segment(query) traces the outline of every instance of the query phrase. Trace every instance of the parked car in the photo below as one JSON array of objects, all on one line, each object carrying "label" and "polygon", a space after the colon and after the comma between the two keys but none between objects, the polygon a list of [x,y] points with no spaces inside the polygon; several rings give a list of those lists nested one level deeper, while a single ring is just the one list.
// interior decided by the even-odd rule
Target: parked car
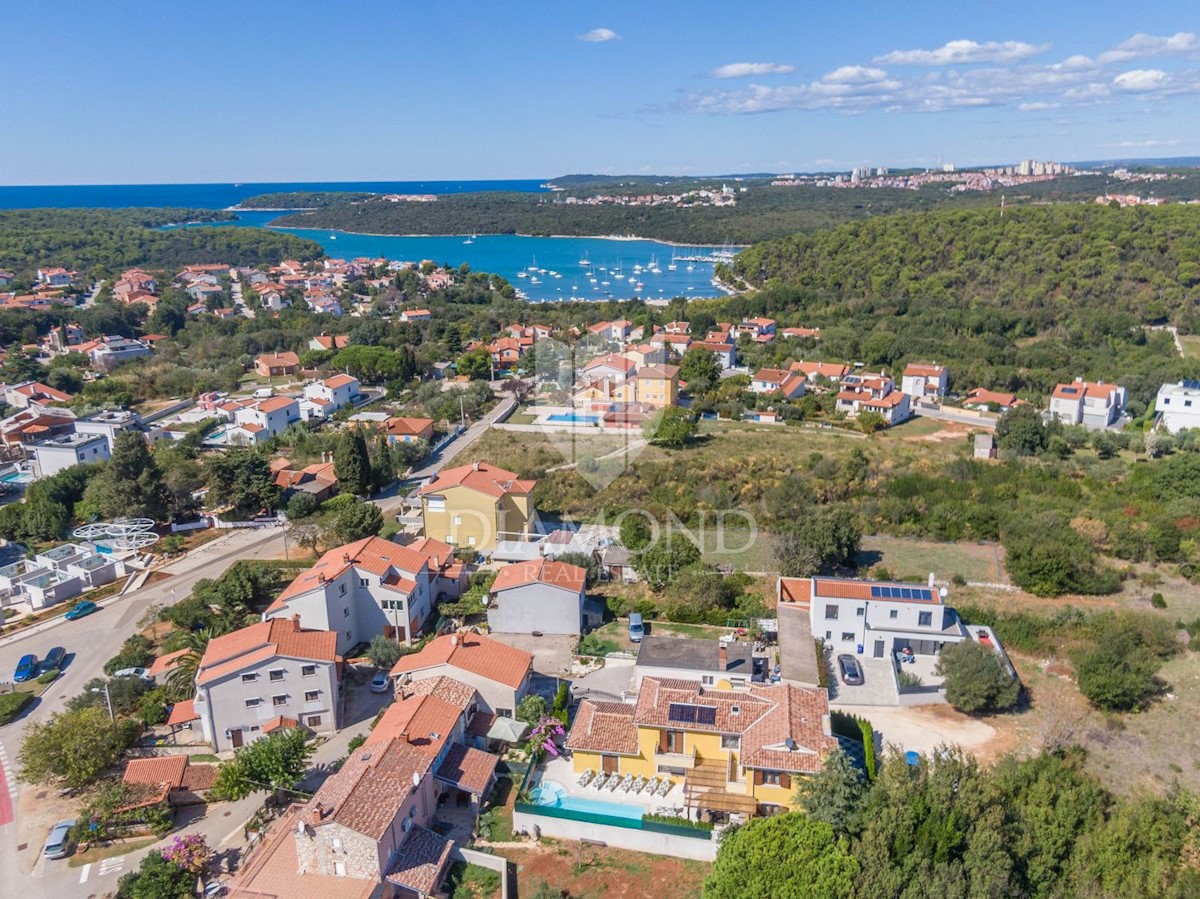
[{"label": "parked car", "polygon": [[43,854],[46,859],[60,859],[65,857],[69,854],[71,846],[70,839],[70,833],[76,822],[72,820],[65,820],[55,825],[49,835],[44,846]]},{"label": "parked car", "polygon": [[387,693],[390,687],[390,679],[386,673],[382,671],[378,671],[371,680],[370,689],[372,693]]},{"label": "parked car", "polygon": [[38,672],[38,660],[36,656],[32,654],[28,654],[21,657],[14,672],[13,681],[15,683],[25,682],[35,677]]},{"label": "parked car", "polygon": [[98,606],[92,601],[85,600],[78,603],[64,615],[67,620],[75,620],[90,614],[98,610]]},{"label": "parked car", "polygon": [[50,650],[42,660],[41,665],[41,671],[47,671],[53,669],[61,669],[66,653],[63,647],[56,646]]},{"label": "parked car", "polygon": [[632,612],[629,616],[629,638],[631,642],[640,643],[644,634],[644,621],[642,613]]},{"label": "parked car", "polygon": [[864,676],[862,668],[858,661],[853,655],[847,654],[842,654],[837,657],[838,664],[843,683],[850,685],[862,685],[864,682]]},{"label": "parked car", "polygon": [[150,679],[147,669],[140,667],[133,667],[118,670],[112,673],[112,678],[118,678],[133,677],[143,679]]}]

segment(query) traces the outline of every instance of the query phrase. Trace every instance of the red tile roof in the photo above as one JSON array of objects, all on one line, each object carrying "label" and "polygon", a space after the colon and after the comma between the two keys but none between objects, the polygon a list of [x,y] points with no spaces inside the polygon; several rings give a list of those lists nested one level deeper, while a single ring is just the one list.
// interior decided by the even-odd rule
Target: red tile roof
[{"label": "red tile roof", "polygon": [[639,752],[637,728],[634,722],[634,706],[616,702],[601,702],[584,698],[579,707],[565,745],[570,749],[615,754],[635,755]]},{"label": "red tile roof", "polygon": [[188,654],[191,650],[184,648],[156,657],[148,669],[147,674],[149,677],[154,678],[171,670],[177,665],[180,659]]},{"label": "red tile roof", "polygon": [[510,564],[501,569],[491,587],[491,592],[494,593],[538,583],[561,588],[576,593],[583,593],[586,579],[586,569],[572,565],[541,558],[540,559]]},{"label": "red tile roof", "polygon": [[351,384],[357,383],[358,380],[346,374],[339,374],[328,379],[323,382],[327,388],[334,389]]},{"label": "red tile roof", "polygon": [[166,723],[171,726],[183,724],[200,719],[194,708],[194,699],[187,699],[174,704]]},{"label": "red tile roof", "polygon": [[122,777],[123,782],[127,784],[141,784],[172,787],[182,786],[185,771],[188,765],[188,756],[184,754],[134,759],[128,762]]},{"label": "red tile roof", "polygon": [[256,365],[260,365],[271,368],[284,367],[299,367],[299,355],[293,352],[274,352],[276,353],[264,354],[255,358]]},{"label": "red tile roof", "polygon": [[295,718],[281,715],[274,718],[262,725],[262,733],[270,733],[282,729],[295,729],[299,727],[299,721]]},{"label": "red tile roof", "polygon": [[481,796],[487,792],[491,784],[498,760],[496,755],[459,744],[452,745],[435,773],[436,777],[463,790]]},{"label": "red tile roof", "polygon": [[293,580],[268,608],[267,612],[276,611],[284,607],[290,598],[313,590],[338,577],[351,567],[361,568],[384,579],[395,570],[417,575],[428,566],[428,557],[422,553],[380,537],[370,537],[327,551],[313,567]]},{"label": "red tile roof", "polygon": [[537,482],[531,479],[520,479],[516,473],[505,470],[484,462],[479,462],[439,471],[434,480],[419,490],[420,495],[427,495],[458,486],[466,487],[498,499],[507,494],[524,495],[531,493]]},{"label": "red tile roof", "polygon": [[284,409],[296,404],[295,400],[289,397],[283,396],[277,396],[262,401],[256,404],[257,409],[263,413],[267,413]]},{"label": "red tile roof", "polygon": [[338,659],[336,652],[337,633],[330,631],[300,629],[299,620],[288,618],[276,618],[257,623],[225,635],[212,638],[208,643],[197,673],[197,684],[204,684],[275,656],[279,656],[333,663]]},{"label": "red tile roof", "polygon": [[903,374],[904,377],[914,376],[939,377],[945,371],[944,367],[935,364],[921,363],[909,363],[906,367]]},{"label": "red tile roof", "polygon": [[440,883],[454,845],[451,841],[421,826],[415,826],[410,829],[386,874],[386,878],[390,883],[422,895],[433,894]]},{"label": "red tile roof", "polygon": [[480,634],[465,632],[439,636],[425,645],[419,652],[402,657],[391,670],[391,675],[409,674],[442,666],[461,669],[506,685],[514,689],[521,685],[532,665],[533,656],[529,653]]}]

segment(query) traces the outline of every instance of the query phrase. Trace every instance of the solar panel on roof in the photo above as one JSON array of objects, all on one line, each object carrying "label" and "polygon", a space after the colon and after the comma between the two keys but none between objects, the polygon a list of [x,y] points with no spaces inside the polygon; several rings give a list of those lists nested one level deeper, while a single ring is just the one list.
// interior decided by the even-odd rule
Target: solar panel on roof
[{"label": "solar panel on roof", "polygon": [[901,598],[906,599],[913,599],[912,590],[908,588],[904,588],[900,590],[901,594]]},{"label": "solar panel on roof", "polygon": [[668,711],[668,720],[671,721],[687,723],[695,723],[696,719],[697,707],[693,705],[680,703],[670,703]]},{"label": "solar panel on roof", "polygon": [[881,588],[877,586],[871,586],[871,594],[872,598],[881,598]]},{"label": "solar panel on roof", "polygon": [[1184,388],[1196,390],[1200,390],[1200,380],[1186,379],[1181,382],[1181,384]]},{"label": "solar panel on roof", "polygon": [[710,725],[714,725],[716,720],[716,707],[699,706],[695,708],[696,714],[696,722],[699,724]]}]

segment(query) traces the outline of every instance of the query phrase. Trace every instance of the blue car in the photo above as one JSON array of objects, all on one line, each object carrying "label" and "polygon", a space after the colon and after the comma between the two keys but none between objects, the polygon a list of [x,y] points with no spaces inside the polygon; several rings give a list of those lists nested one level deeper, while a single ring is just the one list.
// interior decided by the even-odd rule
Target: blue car
[{"label": "blue car", "polygon": [[19,683],[27,681],[31,679],[37,675],[38,667],[38,660],[35,655],[29,654],[22,657],[19,661],[14,674],[13,679],[14,683]]},{"label": "blue car", "polygon": [[68,620],[75,620],[90,614],[98,610],[98,606],[93,601],[81,601],[66,613],[64,617]]}]

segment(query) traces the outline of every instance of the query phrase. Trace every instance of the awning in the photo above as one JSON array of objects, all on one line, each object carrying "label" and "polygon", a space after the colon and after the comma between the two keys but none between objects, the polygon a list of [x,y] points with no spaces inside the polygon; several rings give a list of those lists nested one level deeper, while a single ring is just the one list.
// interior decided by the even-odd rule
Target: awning
[{"label": "awning", "polygon": [[487,732],[487,738],[512,743],[521,741],[530,725],[512,718],[498,717]]},{"label": "awning", "polygon": [[499,758],[493,754],[459,744],[455,744],[450,749],[445,758],[434,774],[437,779],[456,788],[482,797],[490,788]]},{"label": "awning", "polygon": [[176,703],[173,707],[167,720],[167,724],[173,726],[185,724],[195,720],[198,720],[200,716],[194,711],[194,699],[189,699]]},{"label": "awning", "polygon": [[757,809],[757,802],[753,797],[716,790],[710,790],[688,794],[686,800],[688,807],[728,813],[733,812],[753,815]]}]

